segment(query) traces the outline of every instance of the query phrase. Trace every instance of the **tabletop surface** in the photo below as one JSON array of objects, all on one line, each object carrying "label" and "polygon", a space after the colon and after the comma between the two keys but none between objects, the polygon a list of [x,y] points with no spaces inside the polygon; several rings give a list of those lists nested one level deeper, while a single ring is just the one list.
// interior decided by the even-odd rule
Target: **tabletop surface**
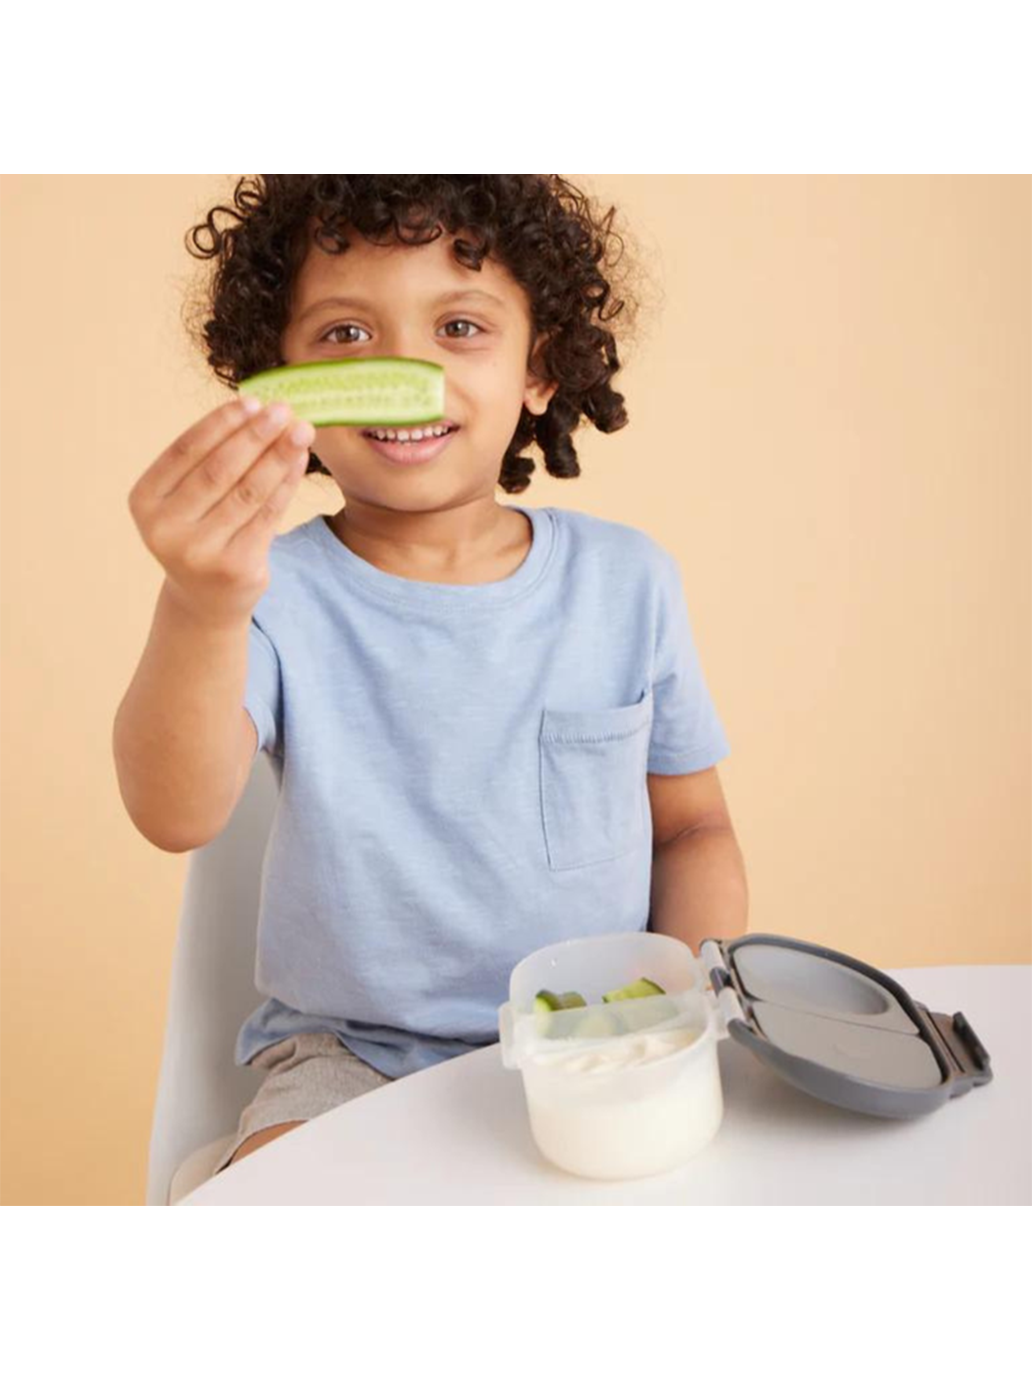
[{"label": "tabletop surface", "polygon": [[723,1123],[710,1144],[684,1166],[657,1176],[618,1182],[583,1180],[545,1161],[531,1136],[520,1072],[504,1068],[497,1043],[369,1092],[295,1129],[245,1157],[177,1202],[181,1205],[475,1205],[1032,1204],[1032,967],[1015,965],[912,968],[887,972],[931,1012],[964,1013],[990,1056],[994,1079],[916,1119],[890,1120],[846,1111],[817,1100],[783,1081],[730,1037],[717,1045],[725,1106]]}]

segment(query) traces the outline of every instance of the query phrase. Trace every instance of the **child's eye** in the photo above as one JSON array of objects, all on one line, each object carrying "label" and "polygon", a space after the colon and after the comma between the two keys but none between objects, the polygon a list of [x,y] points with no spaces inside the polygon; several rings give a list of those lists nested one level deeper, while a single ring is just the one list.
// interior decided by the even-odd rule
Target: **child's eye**
[{"label": "child's eye", "polygon": [[[339,331],[356,330],[360,331],[364,329],[352,323],[345,323],[333,327],[323,335],[322,340],[330,343],[345,344],[356,343],[354,339],[343,340],[331,338]],[[473,331],[481,333],[481,327],[463,317],[445,323],[445,326],[462,324],[471,327]],[[468,339],[474,337],[467,332],[456,336],[450,336],[454,339]]]},{"label": "child's eye", "polygon": [[[459,319],[450,321],[445,324],[447,325],[465,324],[463,325],[471,326],[474,331],[480,332],[481,328],[474,323],[464,318]],[[464,334],[455,338],[473,338],[468,334]]]},{"label": "child's eye", "polygon": [[333,327],[323,335],[322,340],[334,343],[354,343],[354,340],[334,340],[330,338],[339,331],[352,330],[360,330],[363,328],[350,324],[341,324]]}]

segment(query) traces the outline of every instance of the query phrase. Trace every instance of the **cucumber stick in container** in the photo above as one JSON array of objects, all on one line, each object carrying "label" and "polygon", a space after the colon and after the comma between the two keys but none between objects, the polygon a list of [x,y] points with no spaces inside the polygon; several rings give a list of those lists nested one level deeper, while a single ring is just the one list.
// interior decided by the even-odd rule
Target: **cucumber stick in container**
[{"label": "cucumber stick in container", "polygon": [[444,417],[444,367],[423,360],[394,357],[365,357],[328,361],[312,361],[275,368],[253,375],[239,383],[239,393],[255,397],[263,403],[279,400],[288,404],[298,419],[308,421],[315,427],[340,425],[362,427],[418,424],[439,421]]}]

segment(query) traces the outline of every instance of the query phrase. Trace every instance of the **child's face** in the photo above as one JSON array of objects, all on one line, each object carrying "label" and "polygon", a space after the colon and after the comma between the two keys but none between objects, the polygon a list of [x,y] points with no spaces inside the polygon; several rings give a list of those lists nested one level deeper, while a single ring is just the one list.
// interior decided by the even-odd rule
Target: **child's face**
[{"label": "child's face", "polygon": [[[336,257],[312,246],[295,283],[290,322],[281,339],[284,363],[376,356],[401,356],[435,362],[445,369],[445,418],[461,427],[437,458],[405,470],[383,460],[356,426],[319,427],[313,447],[347,498],[410,511],[494,493],[504,454],[516,428],[523,405],[540,416],[556,389],[527,370],[532,322],[528,296],[503,265],[486,257],[479,273],[456,262],[448,233],[426,245],[373,245],[356,233],[349,233],[349,248]],[[442,302],[442,294],[459,291],[488,293],[497,300],[475,295]],[[330,297],[348,297],[350,302],[322,304]]]}]

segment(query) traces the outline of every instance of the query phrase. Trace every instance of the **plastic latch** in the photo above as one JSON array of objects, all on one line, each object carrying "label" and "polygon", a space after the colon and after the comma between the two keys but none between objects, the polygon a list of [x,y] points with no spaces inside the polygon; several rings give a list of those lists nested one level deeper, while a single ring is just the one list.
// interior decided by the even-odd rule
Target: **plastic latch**
[{"label": "plastic latch", "polygon": [[966,1046],[977,1069],[981,1072],[989,1068],[990,1064],[989,1055],[962,1012],[956,1012],[953,1016],[953,1024],[954,1028]]},{"label": "plastic latch", "polygon": [[956,1087],[961,1088],[972,1085],[981,1085],[993,1079],[990,1056],[963,1013],[958,1011],[951,1017],[943,1013],[933,1012],[918,1002],[917,1007],[927,1018],[953,1068],[952,1079]]}]

